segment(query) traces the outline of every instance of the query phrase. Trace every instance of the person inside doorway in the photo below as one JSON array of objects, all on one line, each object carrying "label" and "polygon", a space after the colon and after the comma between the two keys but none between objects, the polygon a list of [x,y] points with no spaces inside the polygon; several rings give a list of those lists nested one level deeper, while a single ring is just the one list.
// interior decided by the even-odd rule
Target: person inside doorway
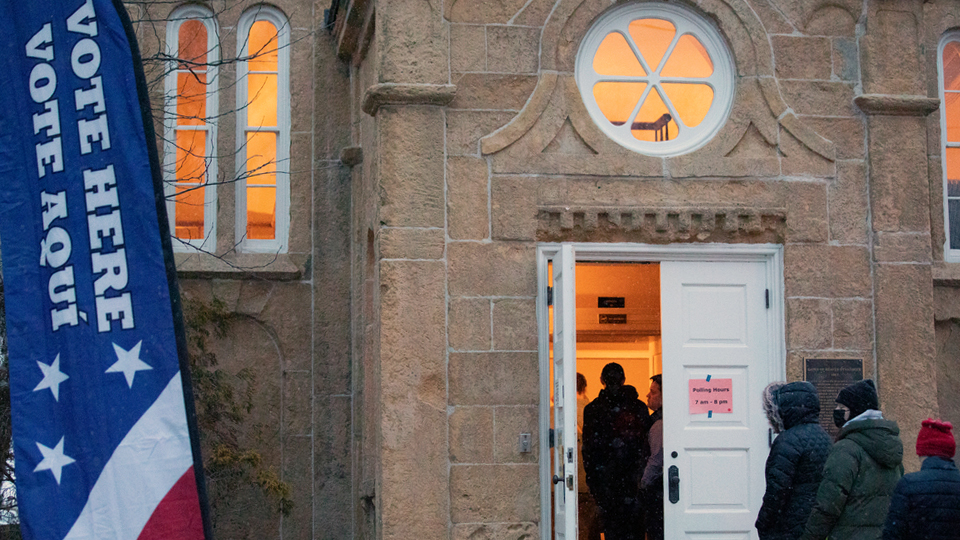
[{"label": "person inside doorway", "polygon": [[647,436],[649,451],[649,458],[644,469],[641,481],[641,490],[643,505],[646,512],[646,530],[647,540],[663,540],[664,534],[663,466],[664,462],[663,449],[662,414],[662,374],[658,374],[651,377],[650,389],[647,396],[647,403],[654,412],[649,418],[650,426]]},{"label": "person inside doorway", "polygon": [[578,526],[579,532],[578,539],[583,540],[601,540],[601,536],[598,507],[590,492],[586,480],[586,474],[583,463],[582,445],[583,421],[583,414],[585,407],[591,402],[587,396],[587,378],[582,374],[577,372],[577,406],[578,457]]},{"label": "person inside doorway", "polygon": [[625,374],[621,365],[613,362],[604,366],[601,372],[601,381],[604,386],[597,398],[584,408],[583,455],[588,488],[600,510],[601,522],[605,540],[643,540],[644,522],[642,508],[639,499],[639,479],[646,463],[645,438],[648,424],[649,412],[645,403],[641,401],[635,388],[625,384]]}]

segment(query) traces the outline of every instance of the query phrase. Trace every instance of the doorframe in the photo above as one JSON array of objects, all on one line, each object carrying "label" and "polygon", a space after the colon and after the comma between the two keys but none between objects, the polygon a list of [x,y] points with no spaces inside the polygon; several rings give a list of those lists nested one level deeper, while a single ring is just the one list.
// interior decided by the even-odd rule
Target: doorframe
[{"label": "doorframe", "polygon": [[[783,246],[779,244],[673,244],[659,245],[632,243],[573,243],[576,262],[650,262],[673,261],[706,262],[760,262],[765,264],[767,281],[770,292],[770,307],[767,311],[769,332],[768,357],[779,362],[770,369],[774,380],[786,380],[786,362],[784,282]],[[561,243],[538,243],[537,248],[537,292],[536,311],[538,334],[539,378],[539,468],[541,508],[540,535],[542,540],[550,540],[553,508],[551,497],[552,488],[550,464],[551,450],[549,443],[550,394],[549,313],[547,308],[548,264],[560,250]]]}]

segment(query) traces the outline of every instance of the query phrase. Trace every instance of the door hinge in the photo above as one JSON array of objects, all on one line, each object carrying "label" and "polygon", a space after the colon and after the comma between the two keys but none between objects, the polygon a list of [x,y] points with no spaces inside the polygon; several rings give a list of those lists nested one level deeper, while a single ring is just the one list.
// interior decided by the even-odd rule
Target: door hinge
[{"label": "door hinge", "polygon": [[547,291],[547,305],[552,307],[553,303],[553,287],[548,286]]},{"label": "door hinge", "polygon": [[769,309],[770,307],[770,293],[769,289],[765,289],[765,300],[766,308]]}]

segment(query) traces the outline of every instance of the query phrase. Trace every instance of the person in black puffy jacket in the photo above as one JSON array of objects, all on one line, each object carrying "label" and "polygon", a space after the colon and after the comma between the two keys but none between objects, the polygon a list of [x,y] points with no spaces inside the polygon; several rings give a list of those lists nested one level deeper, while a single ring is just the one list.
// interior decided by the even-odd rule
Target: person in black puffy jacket
[{"label": "person in black puffy jacket", "polygon": [[761,540],[794,540],[800,537],[814,502],[823,474],[823,468],[832,444],[830,438],[819,424],[820,405],[817,391],[811,383],[803,381],[788,383],[773,383],[764,390],[764,408],[773,429],[779,434],[773,443],[766,464],[766,490],[755,526]]},{"label": "person in black puffy jacket", "polygon": [[923,421],[917,442],[917,454],[924,458],[921,471],[904,475],[898,483],[893,495],[883,532],[883,540],[937,540],[960,539],[960,472],[952,459],[955,453],[956,446],[951,423],[928,419]]}]

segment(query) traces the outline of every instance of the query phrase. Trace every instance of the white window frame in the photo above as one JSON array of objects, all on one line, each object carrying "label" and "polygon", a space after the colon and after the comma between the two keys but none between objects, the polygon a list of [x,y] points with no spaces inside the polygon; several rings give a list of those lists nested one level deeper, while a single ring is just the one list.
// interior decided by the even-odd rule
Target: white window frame
[{"label": "white window frame", "polygon": [[242,252],[259,253],[286,253],[288,248],[290,217],[290,132],[291,128],[290,63],[291,32],[288,20],[278,9],[268,6],[258,5],[244,12],[238,23],[237,55],[244,59],[249,33],[254,23],[261,20],[271,22],[278,30],[277,121],[276,190],[276,233],[274,239],[266,240],[247,239],[246,234],[247,206],[246,201],[247,182],[245,178],[247,158],[246,151],[247,116],[247,87],[248,61],[240,60],[237,66],[237,137],[236,168],[238,180],[236,184],[236,238],[238,250]]},{"label": "white window frame", "polygon": [[[218,65],[220,58],[219,29],[211,9],[196,5],[186,5],[176,9],[169,15],[166,32],[166,54],[172,59],[168,62],[164,85],[164,139],[163,174],[165,182],[166,205],[173,249],[178,252],[190,252],[199,249],[206,251],[216,251],[217,177],[218,168],[217,157],[217,139],[219,110]],[[189,20],[198,20],[205,26],[207,33],[207,65],[206,120],[203,128],[206,132],[205,155],[207,176],[204,190],[204,233],[202,239],[176,239],[176,203],[175,199],[176,169],[176,149],[178,76],[179,32],[183,23]]]},{"label": "white window frame", "polygon": [[[624,4],[613,8],[598,19],[583,38],[576,58],[575,77],[584,104],[590,116],[603,133],[623,147],[645,155],[666,157],[689,153],[705,145],[720,129],[729,117],[735,93],[735,67],[730,49],[715,26],[689,9],[678,5],[659,3]],[[629,118],[635,118],[650,92],[660,87],[661,79],[655,65],[650,68],[635,47],[634,52],[640,60],[647,77],[627,77],[600,75],[593,70],[593,60],[603,39],[613,31],[622,34],[634,48],[627,28],[631,21],[646,18],[668,20],[676,27],[676,33],[663,58],[669,58],[679,38],[685,34],[694,35],[707,50],[714,65],[714,73],[705,79],[694,79],[675,77],[663,78],[664,82],[684,82],[696,80],[711,87],[714,93],[714,100],[705,118],[695,127],[682,126],[680,117],[669,100],[663,100],[681,131],[674,140],[655,142],[637,140],[631,133],[632,120],[620,126],[615,126],[605,117],[593,96],[593,87],[599,81],[647,82],[647,86]]]},{"label": "white window frame", "polygon": [[[948,183],[947,158],[946,154],[947,148],[960,148],[960,142],[947,142],[947,129],[944,68],[943,63],[943,53],[947,44],[953,42],[960,42],[960,30],[954,30],[944,34],[939,43],[937,53],[938,89],[940,104],[940,120],[941,142],[940,146],[943,194],[944,258],[945,262],[960,262],[960,249],[951,249],[949,200],[948,189]],[[953,197],[954,200],[960,200],[960,197]],[[959,221],[960,216],[956,216]]]}]

